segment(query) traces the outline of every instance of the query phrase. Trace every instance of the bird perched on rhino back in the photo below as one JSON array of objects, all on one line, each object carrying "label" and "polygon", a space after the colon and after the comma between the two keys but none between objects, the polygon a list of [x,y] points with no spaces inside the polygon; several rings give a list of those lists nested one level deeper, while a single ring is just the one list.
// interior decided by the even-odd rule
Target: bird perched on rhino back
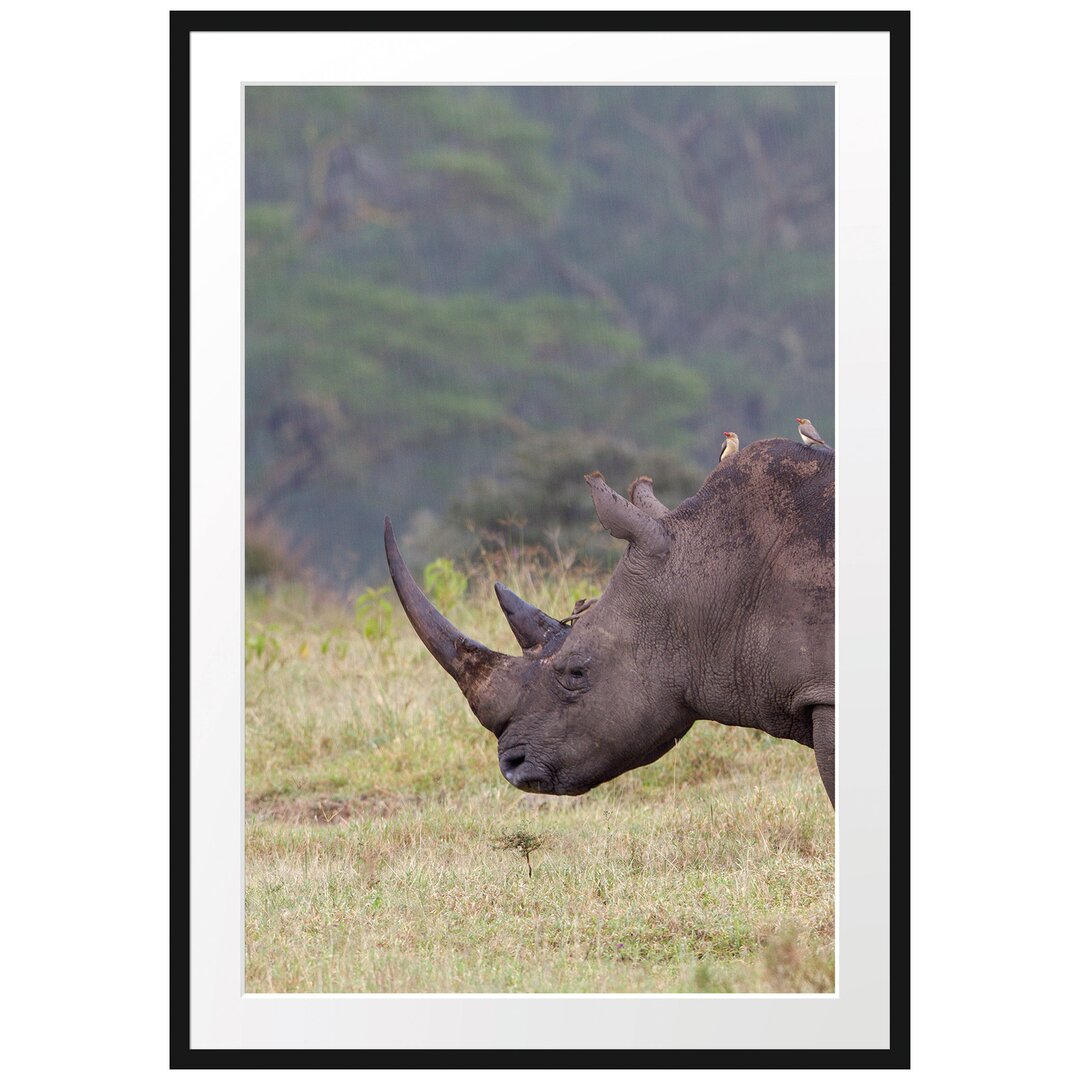
[{"label": "bird perched on rhino back", "polygon": [[721,462],[737,453],[739,449],[739,435],[734,432],[724,431],[725,441],[718,461]]},{"label": "bird perched on rhino back", "polygon": [[803,443],[809,446],[819,446],[828,448],[828,446],[822,438],[810,420],[806,418],[796,418],[799,434]]}]

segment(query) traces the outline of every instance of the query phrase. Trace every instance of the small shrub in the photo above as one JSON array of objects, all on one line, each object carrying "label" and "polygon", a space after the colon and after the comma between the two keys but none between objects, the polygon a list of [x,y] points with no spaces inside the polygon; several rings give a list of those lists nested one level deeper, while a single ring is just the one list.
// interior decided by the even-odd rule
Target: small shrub
[{"label": "small shrub", "polygon": [[468,582],[466,576],[455,569],[451,559],[439,558],[428,564],[424,570],[424,590],[438,609],[443,610],[447,609],[464,597]]},{"label": "small shrub", "polygon": [[385,597],[389,590],[389,585],[378,588],[368,588],[356,598],[354,611],[356,627],[370,640],[382,640],[388,635],[391,624],[392,606]]},{"label": "small shrub", "polygon": [[531,855],[537,851],[545,845],[547,839],[543,835],[534,833],[524,827],[520,827],[515,830],[502,833],[493,844],[493,850],[503,850],[516,852],[524,858],[527,864],[529,878],[532,876]]}]

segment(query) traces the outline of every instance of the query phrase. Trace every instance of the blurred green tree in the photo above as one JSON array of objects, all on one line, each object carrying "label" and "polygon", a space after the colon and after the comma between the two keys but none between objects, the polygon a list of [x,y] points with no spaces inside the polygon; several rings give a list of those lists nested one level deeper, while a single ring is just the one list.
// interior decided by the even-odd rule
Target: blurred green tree
[{"label": "blurred green tree", "polygon": [[[793,416],[809,415],[832,442],[833,229],[832,90],[826,87],[249,87],[246,93],[247,481],[251,527],[284,536],[327,581],[384,576],[379,553],[382,515],[408,518],[422,511],[465,544],[464,523],[487,529],[504,512],[527,516],[541,544],[544,520],[559,519],[561,470],[574,474],[573,522],[589,509],[580,474],[616,458],[614,481],[670,467],[692,491],[715,459],[725,427],[751,439],[793,432]],[[530,463],[549,469],[549,480],[529,473]]]}]

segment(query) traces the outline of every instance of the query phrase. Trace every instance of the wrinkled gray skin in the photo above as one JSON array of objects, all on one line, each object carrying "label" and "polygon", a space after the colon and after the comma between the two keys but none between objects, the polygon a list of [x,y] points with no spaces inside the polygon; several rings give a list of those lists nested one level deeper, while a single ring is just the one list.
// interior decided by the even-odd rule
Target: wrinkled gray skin
[{"label": "wrinkled gray skin", "polygon": [[481,724],[497,736],[500,769],[508,782],[525,791],[575,795],[662,756],[700,719],[754,728],[813,747],[828,797],[834,801],[834,633],[833,451],[779,439],[755,442],[715,468],[697,494],[669,512],[652,493],[647,477],[634,483],[630,503],[610,489],[596,473],[587,478],[599,517],[610,533],[630,543],[602,596],[568,628],[498,584],[495,591],[524,654],[517,658],[494,652],[460,634],[426,599],[405,567],[387,519],[386,550],[393,580],[408,617],[427,647],[458,683]]}]

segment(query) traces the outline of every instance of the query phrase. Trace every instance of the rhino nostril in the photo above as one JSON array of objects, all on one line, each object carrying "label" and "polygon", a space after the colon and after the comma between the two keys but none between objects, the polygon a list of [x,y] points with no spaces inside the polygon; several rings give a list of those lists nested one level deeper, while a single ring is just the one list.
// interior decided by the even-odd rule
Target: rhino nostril
[{"label": "rhino nostril", "polygon": [[506,751],[501,756],[501,763],[504,770],[512,771],[523,763],[527,755],[525,748],[517,747]]}]

